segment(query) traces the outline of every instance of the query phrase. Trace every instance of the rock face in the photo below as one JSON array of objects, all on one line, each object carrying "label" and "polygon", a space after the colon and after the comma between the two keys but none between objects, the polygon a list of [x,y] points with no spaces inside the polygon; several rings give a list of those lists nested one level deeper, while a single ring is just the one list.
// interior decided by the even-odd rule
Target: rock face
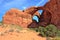
[{"label": "rock face", "polygon": [[[47,4],[42,7],[37,7],[33,8],[36,9],[32,11],[34,12],[31,11],[31,14],[35,15],[32,13],[34,13],[39,10],[43,10],[42,16],[41,14],[39,18],[40,22],[38,23],[40,27],[41,26],[46,26],[50,24],[55,24],[53,25],[58,26],[56,27],[60,29],[60,0],[50,0]],[[31,24],[30,23],[30,25],[31,25]]]},{"label": "rock face", "polygon": [[44,10],[40,18],[40,22],[39,25],[44,26],[48,25],[49,24],[53,24],[57,26],[57,28],[60,28],[60,0],[51,0],[44,6],[37,9],[41,9]]},{"label": "rock face", "polygon": [[[14,8],[13,8],[8,11],[6,13],[3,17],[3,23],[6,24],[13,24],[20,25],[20,26],[25,28],[29,26],[28,25],[32,23],[33,22],[32,17],[32,15],[24,11],[19,10]],[[36,15],[40,13],[36,12],[35,15],[36,13]],[[36,25],[32,25],[35,26],[36,28]],[[30,12],[29,9],[28,11]],[[34,24],[36,24],[35,22]]]},{"label": "rock face", "polygon": [[36,11],[38,11],[37,7],[30,7],[24,10],[24,12],[25,12],[32,15],[32,16],[36,15],[40,17],[40,16],[39,12]]},{"label": "rock face", "polygon": [[[21,11],[14,9],[9,10],[4,16],[3,19],[3,23],[8,23],[6,24],[11,23],[9,24],[13,23],[11,24],[17,24],[24,27],[29,27],[33,26],[31,27],[42,26],[46,26],[50,24],[54,24],[54,25],[58,27],[56,28],[60,28],[60,0],[50,0],[47,4],[42,7],[31,7],[26,9],[22,11]],[[38,23],[36,23],[36,22],[32,20],[32,18],[35,14],[36,15],[39,17],[40,22]],[[43,10],[42,16],[41,14],[40,16],[38,12],[37,12],[39,10]]]}]

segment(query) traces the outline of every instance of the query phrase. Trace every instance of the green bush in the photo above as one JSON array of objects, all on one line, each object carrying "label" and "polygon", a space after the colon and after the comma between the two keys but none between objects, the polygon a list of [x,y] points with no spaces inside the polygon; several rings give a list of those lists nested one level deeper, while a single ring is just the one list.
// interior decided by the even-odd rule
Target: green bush
[{"label": "green bush", "polygon": [[45,27],[39,27],[38,30],[40,35],[48,37],[53,37],[57,36],[57,31],[58,31],[56,27],[53,25],[49,25]]},{"label": "green bush", "polygon": [[38,26],[40,27],[38,28],[30,28],[36,31],[37,32],[39,32],[39,35],[45,37],[51,37],[60,36],[60,30],[57,29],[56,26],[55,26],[51,24],[52,25],[49,25],[45,27]]},{"label": "green bush", "polygon": [[59,38],[60,36],[60,30],[58,28],[57,35]]},{"label": "green bush", "polygon": [[52,38],[51,37],[47,37],[47,39],[45,40],[60,40],[60,37],[56,37]]}]

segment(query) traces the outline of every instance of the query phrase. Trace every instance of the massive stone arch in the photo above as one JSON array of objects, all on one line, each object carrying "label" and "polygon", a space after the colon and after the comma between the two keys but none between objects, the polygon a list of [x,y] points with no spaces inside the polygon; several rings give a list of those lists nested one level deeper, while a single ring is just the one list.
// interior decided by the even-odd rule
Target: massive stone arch
[{"label": "massive stone arch", "polygon": [[[41,26],[45,26],[49,24],[54,24],[54,25],[58,27],[56,28],[60,28],[60,0],[50,0],[47,4],[42,7],[36,7],[35,10],[32,11],[35,12],[41,9],[41,10],[45,10],[44,11],[42,14],[41,16],[40,14],[40,20],[39,25]],[[34,14],[33,13],[33,15],[34,15]]]},{"label": "massive stone arch", "polygon": [[[20,25],[24,27],[30,26],[36,26],[34,27],[42,26],[46,26],[50,24],[54,24],[54,25],[58,27],[56,28],[60,28],[60,0],[50,0],[47,4],[41,7],[32,7],[28,8],[23,11],[16,9],[12,9],[6,13],[3,17],[3,23],[8,23],[6,24],[10,23],[11,25],[11,23]],[[39,18],[40,22],[38,23],[37,23],[34,21],[32,21],[32,17],[35,15],[37,15]],[[39,10],[43,10],[43,12],[41,16],[37,11]],[[12,21],[12,19],[13,19],[13,20]],[[21,22],[20,23],[20,21],[21,21]],[[31,24],[32,24],[33,25],[31,25]]]},{"label": "massive stone arch", "polygon": [[[36,27],[41,26],[45,26],[49,24],[50,24],[51,20],[51,15],[52,17],[51,12],[49,9],[45,9],[44,7],[31,7],[27,9],[24,11],[29,13],[27,14],[31,14],[32,18],[35,14],[36,15],[39,17],[39,23],[37,23],[34,21],[29,25],[27,26],[30,27],[35,27],[38,26]],[[39,10],[43,10],[43,11],[42,15],[35,13]],[[31,10],[31,11],[30,12],[30,10]],[[34,25],[35,25],[36,26],[34,26]]]}]

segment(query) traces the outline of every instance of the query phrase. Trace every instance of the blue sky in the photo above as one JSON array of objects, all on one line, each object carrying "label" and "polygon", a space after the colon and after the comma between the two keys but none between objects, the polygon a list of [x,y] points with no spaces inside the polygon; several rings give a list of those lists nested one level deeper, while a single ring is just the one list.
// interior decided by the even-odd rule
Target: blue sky
[{"label": "blue sky", "polygon": [[[0,0],[0,19],[1,21],[3,16],[6,12],[7,11],[12,8],[16,8],[22,10],[23,10],[31,6],[42,6],[46,4],[47,1],[48,3],[48,0]],[[40,12],[41,12],[41,11],[40,10]]]}]

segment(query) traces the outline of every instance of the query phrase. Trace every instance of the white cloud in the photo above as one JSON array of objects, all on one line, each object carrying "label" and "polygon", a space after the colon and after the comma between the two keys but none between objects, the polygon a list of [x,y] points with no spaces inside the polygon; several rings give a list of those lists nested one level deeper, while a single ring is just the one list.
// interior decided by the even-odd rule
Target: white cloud
[{"label": "white cloud", "polygon": [[23,9],[26,9],[26,7],[23,7]]}]

